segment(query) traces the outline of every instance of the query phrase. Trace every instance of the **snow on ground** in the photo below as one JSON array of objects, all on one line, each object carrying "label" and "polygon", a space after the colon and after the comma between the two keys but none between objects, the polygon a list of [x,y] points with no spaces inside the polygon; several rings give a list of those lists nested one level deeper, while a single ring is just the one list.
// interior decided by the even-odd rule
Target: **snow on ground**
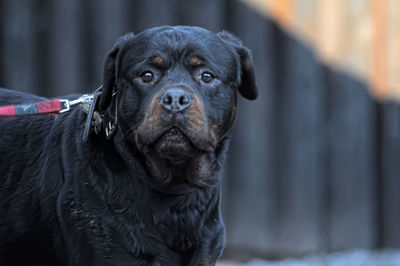
[{"label": "snow on ground", "polygon": [[221,261],[217,266],[400,266],[400,250],[387,250],[379,251],[357,250],[342,252],[338,252],[326,254],[311,255],[300,259],[287,259],[279,261],[267,261],[258,259],[250,260],[249,262],[243,263],[225,261]]}]

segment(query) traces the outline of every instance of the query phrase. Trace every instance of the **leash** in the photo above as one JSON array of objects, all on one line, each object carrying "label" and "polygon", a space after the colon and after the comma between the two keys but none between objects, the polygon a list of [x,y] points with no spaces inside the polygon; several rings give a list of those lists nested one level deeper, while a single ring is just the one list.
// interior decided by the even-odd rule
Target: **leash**
[{"label": "leash", "polygon": [[[93,131],[97,134],[101,129],[102,117],[95,109],[102,93],[102,85],[92,94],[85,94],[78,98],[73,100],[65,99],[56,99],[32,103],[26,103],[4,106],[0,106],[0,117],[13,117],[34,115],[51,114],[64,113],[70,111],[73,106],[80,104],[87,115],[83,136],[84,143],[86,143],[91,131]],[[107,138],[111,138],[110,130],[116,128],[111,126],[111,122],[109,122],[108,128],[106,128]]]},{"label": "leash", "polygon": [[71,107],[78,104],[85,103],[91,104],[93,99],[93,95],[84,95],[74,100],[62,99],[56,99],[47,101],[43,101],[34,103],[28,103],[12,105],[4,106],[0,106],[0,117],[11,117],[31,115],[46,114],[58,113],[62,113],[70,111]]}]

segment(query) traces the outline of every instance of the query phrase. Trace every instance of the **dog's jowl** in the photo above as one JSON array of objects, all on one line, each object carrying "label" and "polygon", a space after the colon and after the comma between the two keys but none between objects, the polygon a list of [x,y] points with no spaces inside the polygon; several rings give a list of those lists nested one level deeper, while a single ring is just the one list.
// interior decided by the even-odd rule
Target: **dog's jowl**
[{"label": "dog's jowl", "polygon": [[[102,87],[95,100],[71,107],[69,112],[8,117],[0,117],[0,265],[214,265],[223,251],[225,233],[220,211],[221,183],[219,175],[228,146],[235,117],[238,93],[249,100],[258,96],[250,53],[235,36],[225,32],[215,34],[201,28],[179,26],[153,28],[136,35],[130,34],[119,39],[106,57]],[[0,89],[0,106],[46,100],[37,96]],[[85,129],[90,135],[83,139]]]}]

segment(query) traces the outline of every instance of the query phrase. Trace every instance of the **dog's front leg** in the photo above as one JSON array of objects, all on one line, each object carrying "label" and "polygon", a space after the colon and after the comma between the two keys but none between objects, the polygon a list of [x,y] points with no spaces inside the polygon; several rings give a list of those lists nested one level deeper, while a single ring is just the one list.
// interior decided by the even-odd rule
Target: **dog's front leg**
[{"label": "dog's front leg", "polygon": [[221,255],[222,253],[224,242],[224,233],[222,232],[216,237],[215,241],[211,241],[212,245],[211,246],[208,242],[208,245],[204,245],[199,248],[194,252],[189,264],[187,265],[192,266],[214,266]]}]

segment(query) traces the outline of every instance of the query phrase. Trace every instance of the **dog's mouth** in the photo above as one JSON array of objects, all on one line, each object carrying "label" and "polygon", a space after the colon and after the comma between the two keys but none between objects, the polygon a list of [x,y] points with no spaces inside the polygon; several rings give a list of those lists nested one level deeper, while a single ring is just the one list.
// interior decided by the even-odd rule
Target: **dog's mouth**
[{"label": "dog's mouth", "polygon": [[174,164],[180,164],[185,162],[188,158],[193,157],[196,153],[198,149],[196,147],[187,136],[183,131],[176,127],[172,127],[161,135],[152,145],[157,153],[159,158],[167,160]]}]

